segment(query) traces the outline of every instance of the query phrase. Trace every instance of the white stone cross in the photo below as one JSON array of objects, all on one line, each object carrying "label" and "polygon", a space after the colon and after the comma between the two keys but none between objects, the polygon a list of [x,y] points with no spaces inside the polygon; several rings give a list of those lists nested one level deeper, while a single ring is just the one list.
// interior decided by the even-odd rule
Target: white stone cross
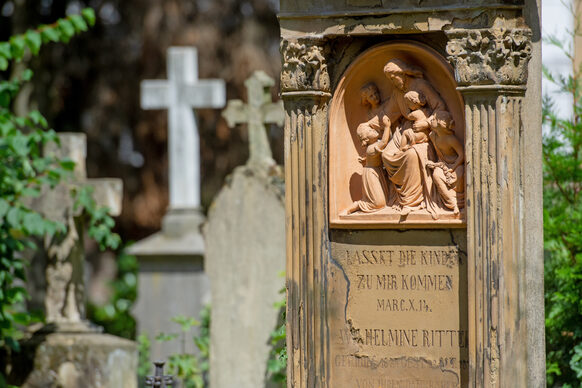
[{"label": "white stone cross", "polygon": [[225,84],[223,80],[218,79],[198,80],[197,51],[195,47],[169,47],[167,57],[167,66],[168,80],[146,80],[141,82],[141,105],[143,109],[168,109],[169,181],[169,191],[170,197],[169,210],[198,209],[200,205],[200,151],[198,130],[194,108],[224,108],[226,97]]},{"label": "white stone cross", "polygon": [[229,100],[227,108],[223,111],[222,115],[226,120],[229,127],[244,123],[248,123],[250,156],[249,155],[248,165],[265,166],[270,166],[276,163],[273,160],[264,124],[276,124],[280,126],[284,124],[284,110],[282,101],[275,102],[271,102],[271,94],[270,90],[275,81],[262,71],[255,71],[245,82],[248,102],[245,106],[241,100]]}]

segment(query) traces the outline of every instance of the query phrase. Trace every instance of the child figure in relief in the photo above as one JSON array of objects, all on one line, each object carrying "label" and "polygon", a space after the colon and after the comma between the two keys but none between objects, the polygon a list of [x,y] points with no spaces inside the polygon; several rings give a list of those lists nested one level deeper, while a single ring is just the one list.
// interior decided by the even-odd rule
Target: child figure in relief
[{"label": "child figure in relief", "polygon": [[405,151],[415,144],[424,143],[428,142],[430,127],[428,124],[428,117],[430,114],[427,108],[425,108],[426,103],[426,99],[423,94],[415,90],[411,90],[404,94],[404,99],[407,105],[409,112],[406,119],[418,124],[404,130],[403,133],[400,150]]},{"label": "child figure in relief", "polygon": [[438,158],[438,162],[428,161],[426,164],[429,169],[433,170],[432,177],[437,190],[446,208],[452,210],[455,215],[459,215],[459,205],[457,199],[463,196],[464,192],[464,151],[462,145],[453,132],[454,125],[454,121],[451,116],[447,111],[437,111],[429,119],[432,131],[429,136],[435,148]]},{"label": "child figure in relief", "polygon": [[375,130],[381,137],[385,130],[390,131],[390,122],[384,108],[388,100],[382,102],[380,92],[377,86],[372,82],[363,86],[360,90],[361,104],[369,109],[368,116],[369,120],[361,125],[365,125]]},{"label": "child figure in relief", "polygon": [[379,133],[367,123],[360,124],[357,129],[357,135],[361,142],[362,147],[366,149],[366,156],[357,158],[359,162],[364,164],[362,179],[362,199],[354,202],[349,208],[344,211],[344,214],[350,214],[360,210],[367,213],[376,211],[386,207],[386,198],[388,191],[388,186],[381,158],[382,151],[386,146],[390,138],[390,126],[388,121],[388,126],[384,129],[382,139],[379,140]]}]

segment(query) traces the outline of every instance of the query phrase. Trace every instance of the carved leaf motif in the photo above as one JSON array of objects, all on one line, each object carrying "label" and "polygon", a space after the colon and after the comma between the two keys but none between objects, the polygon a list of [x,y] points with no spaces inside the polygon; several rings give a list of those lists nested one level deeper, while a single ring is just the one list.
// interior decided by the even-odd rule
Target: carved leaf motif
[{"label": "carved leaf motif", "polygon": [[327,68],[326,59],[323,53],[323,48],[316,44],[283,41],[281,44],[281,51],[283,59],[283,67],[281,75],[281,84],[283,91],[298,91],[307,90],[330,91],[330,83]]},{"label": "carved leaf motif", "polygon": [[480,84],[522,84],[526,82],[527,76],[527,66],[531,53],[531,31],[527,29],[505,29],[501,28],[493,30],[486,29],[482,30],[454,30],[446,32],[450,38],[446,49],[449,61],[454,65],[457,80],[461,85]]}]

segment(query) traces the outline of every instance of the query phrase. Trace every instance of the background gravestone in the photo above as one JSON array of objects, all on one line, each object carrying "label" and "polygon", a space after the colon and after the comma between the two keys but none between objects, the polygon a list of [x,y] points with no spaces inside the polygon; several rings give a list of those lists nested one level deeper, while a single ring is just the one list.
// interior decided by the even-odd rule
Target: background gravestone
[{"label": "background gravestone", "polygon": [[253,388],[265,386],[266,367],[270,348],[269,335],[276,327],[280,312],[273,305],[283,297],[279,292],[283,285],[281,273],[284,269],[284,213],[282,179],[279,168],[272,159],[264,123],[282,124],[283,112],[281,103],[270,103],[271,96],[270,89],[275,82],[262,72],[256,72],[246,81],[248,101],[246,106],[240,100],[230,101],[223,114],[229,124],[248,123],[250,155],[247,165],[236,168],[212,204],[204,231],[206,246],[206,270],[210,278],[212,294],[210,362],[210,385],[214,388],[246,387]]},{"label": "background gravestone", "polygon": [[[545,387],[542,228],[540,45],[539,2],[526,0],[496,2],[431,0],[398,2],[358,0],[282,0],[280,14],[282,59],[281,90],[286,112],[285,140],[288,310],[287,314],[288,386],[293,387],[510,387]],[[450,131],[461,144],[457,151],[464,153],[464,187],[453,187],[464,195],[464,208],[459,214],[451,204],[435,217],[425,216],[429,206],[405,209],[408,185],[415,180],[426,190],[418,195],[426,198],[446,190],[431,183],[444,181],[439,174],[405,175],[401,184],[393,166],[414,168],[410,149],[379,156],[373,131],[384,125],[383,116],[391,118],[389,149],[412,122],[413,111],[432,115],[447,110],[458,127],[449,122],[430,126],[430,144],[437,148],[438,163],[447,176],[447,185],[457,184],[460,173],[446,170],[442,150],[432,136]],[[370,201],[371,183],[385,174],[398,194],[396,204]],[[377,211],[345,213],[341,210],[358,200],[378,206]],[[374,94],[363,86],[376,83],[381,104],[367,119],[362,102],[374,108]],[[425,108],[412,108],[404,101],[409,91],[424,95],[426,102],[413,103]],[[413,145],[418,161],[424,163],[418,143]],[[363,155],[364,168],[356,159]]]},{"label": "background gravestone", "polygon": [[46,217],[61,222],[67,226],[67,234],[39,244],[32,260],[32,270],[45,267],[45,276],[35,276],[29,287],[36,287],[32,294],[43,299],[46,318],[46,324],[41,327],[31,327],[32,335],[21,343],[22,351],[14,354],[12,371],[9,377],[13,383],[23,387],[52,387],[75,388],[79,387],[98,388],[137,387],[137,346],[132,341],[101,333],[101,329],[87,321],[85,313],[86,296],[84,271],[86,263],[83,242],[84,234],[83,221],[76,212],[70,193],[71,189],[85,185],[92,185],[97,206],[110,208],[110,215],[119,215],[121,211],[122,183],[119,179],[102,178],[98,179],[87,179],[85,170],[86,138],[83,133],[59,133],[61,147],[51,144],[45,148],[44,153],[54,154],[58,159],[69,158],[76,163],[72,181],[63,182],[53,189],[44,188],[43,194],[31,201],[31,206]]},{"label": "background gravestone", "polygon": [[[180,315],[198,319],[203,306],[210,301],[208,280],[204,272],[204,243],[200,230],[204,218],[200,206],[200,159],[199,136],[194,108],[222,108],[225,103],[225,84],[221,79],[198,80],[197,49],[190,47],[170,47],[167,56],[168,80],[147,80],[142,82],[141,98],[143,109],[168,109],[169,184],[170,204],[162,223],[163,230],[133,245],[128,252],[137,256],[139,263],[138,299],[133,310],[137,319],[139,334],[145,333],[152,339],[160,333],[172,332],[179,327],[170,318]],[[151,353],[152,359],[166,359],[169,355],[181,352],[179,341],[165,342],[152,341]],[[196,348],[192,341],[186,341],[186,352],[194,352]]]}]

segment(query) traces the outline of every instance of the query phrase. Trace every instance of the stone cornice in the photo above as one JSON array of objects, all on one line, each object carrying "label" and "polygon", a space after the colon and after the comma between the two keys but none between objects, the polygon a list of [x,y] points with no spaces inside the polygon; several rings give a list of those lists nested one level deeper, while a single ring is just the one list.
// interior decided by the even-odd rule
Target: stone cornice
[{"label": "stone cornice", "polygon": [[462,12],[490,10],[522,10],[524,6],[520,4],[507,4],[491,2],[493,3],[469,6],[465,5],[461,6],[455,5],[451,5],[427,7],[417,7],[384,8],[380,7],[376,8],[365,7],[339,11],[327,11],[323,10],[319,12],[313,12],[313,9],[308,12],[279,12],[277,16],[279,20],[312,19],[321,19],[338,18],[355,17],[395,15],[405,14],[434,13]]},{"label": "stone cornice", "polygon": [[448,58],[455,70],[455,77],[460,86],[479,85],[522,85],[526,83],[528,72],[528,63],[531,56],[531,31],[525,28],[513,29],[495,28],[497,29],[458,29],[445,31],[449,40],[446,49]]}]

